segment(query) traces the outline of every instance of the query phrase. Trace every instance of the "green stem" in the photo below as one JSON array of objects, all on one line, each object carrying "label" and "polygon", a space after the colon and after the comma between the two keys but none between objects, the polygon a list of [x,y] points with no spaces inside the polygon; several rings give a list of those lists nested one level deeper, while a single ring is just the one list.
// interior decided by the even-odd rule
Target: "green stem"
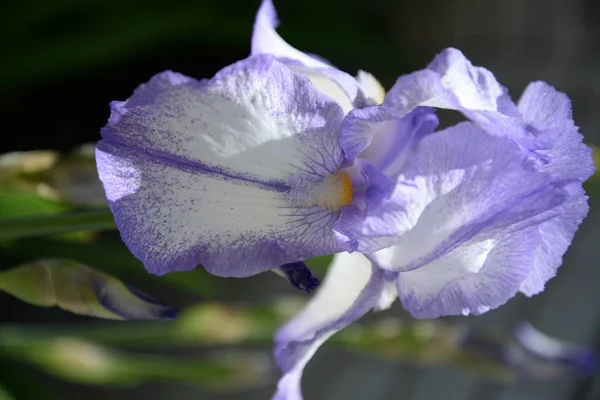
[{"label": "green stem", "polygon": [[[125,322],[101,322],[85,324],[57,325],[30,325],[26,326],[14,324],[0,325],[0,350],[12,348],[16,349],[29,347],[38,343],[42,343],[67,336],[108,345],[135,346],[159,343],[166,345],[207,344],[214,345],[214,338],[209,334],[205,335],[201,333],[192,337],[181,336],[177,326],[177,322],[136,322],[129,321]],[[258,344],[271,343],[272,339],[272,332],[276,327],[272,327],[264,332],[250,332],[245,336],[232,341],[227,344],[242,343],[254,343]]]},{"label": "green stem", "polygon": [[175,339],[174,324],[169,322],[117,322],[113,323],[103,322],[98,322],[82,325],[69,325],[65,326],[53,325],[34,325],[26,327],[19,325],[0,325],[0,348],[29,346],[35,343],[43,342],[66,336],[113,345],[136,345],[152,343],[170,343]]},{"label": "green stem", "polygon": [[0,240],[16,239],[26,237],[58,234],[70,232],[92,230],[107,230],[116,228],[112,215],[108,209],[99,209],[79,212],[65,213],[50,215],[31,216],[15,218],[0,218]]},{"label": "green stem", "polygon": [[142,377],[146,380],[157,380],[196,383],[216,384],[215,380],[231,380],[232,370],[231,366],[222,365],[216,360],[201,361],[181,360],[175,360],[172,358],[139,355],[133,356],[129,355],[128,357],[124,357],[120,366],[124,372],[136,377]]}]

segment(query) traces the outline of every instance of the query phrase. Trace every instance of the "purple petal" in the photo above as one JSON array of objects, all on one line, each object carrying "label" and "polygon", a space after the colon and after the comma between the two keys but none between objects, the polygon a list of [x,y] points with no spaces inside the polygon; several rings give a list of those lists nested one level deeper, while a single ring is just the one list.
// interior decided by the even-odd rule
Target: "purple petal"
[{"label": "purple petal", "polygon": [[[366,152],[374,137],[381,135],[385,138],[394,138],[394,134],[398,121],[402,117],[397,117],[393,114],[389,112],[382,106],[370,106],[372,107],[358,108],[350,111],[341,123],[340,144],[343,150],[346,160],[352,161],[358,157],[361,153]],[[371,154],[369,158],[373,158],[374,154]]]},{"label": "purple petal", "polygon": [[533,82],[528,85],[519,102],[518,109],[526,123],[535,128],[536,135],[540,140],[550,144],[549,149],[539,151],[552,160],[543,168],[558,179],[586,181],[595,171],[591,148],[583,143],[583,136],[579,132],[573,121],[570,101],[566,95],[557,91],[544,82]]},{"label": "purple petal", "polygon": [[343,113],[337,104],[313,88],[309,82],[269,56],[252,56],[224,69],[211,80],[199,82],[185,76],[168,72],[157,75],[125,102],[113,102],[110,122],[102,131],[103,140],[97,146],[98,170],[123,240],[150,272],[158,274],[191,269],[201,263],[212,273],[223,276],[247,276],[306,258],[351,248],[332,229],[338,214],[327,209],[297,202],[289,195],[290,190],[302,191],[303,187],[292,187],[298,182],[319,182],[337,171],[343,159],[338,143],[337,127]]},{"label": "purple petal", "polygon": [[[432,108],[423,107],[419,107],[402,118],[395,118],[384,123],[381,127],[373,136],[368,146],[359,156],[361,159],[365,159],[370,161],[383,172],[389,176],[394,177],[398,176],[405,166],[418,143],[423,137],[433,133],[439,122]],[[346,132],[342,131],[340,142],[345,151],[344,142]],[[350,121],[345,120],[342,126],[348,129]]]},{"label": "purple petal", "polygon": [[458,49],[448,48],[439,54],[429,65],[427,69],[437,74],[439,78],[439,82],[447,92],[447,97],[440,97],[438,92],[435,96],[430,96],[426,101],[430,102],[432,106],[440,108],[452,108],[457,107],[468,110],[475,110],[498,111],[498,99],[505,94],[504,88],[498,83],[492,73],[485,68],[473,66],[469,60]]},{"label": "purple petal", "polygon": [[[461,241],[474,236],[482,229],[513,224],[530,217],[533,209],[537,214],[561,204],[564,199],[563,190],[554,187],[550,175],[534,170],[529,164],[526,156],[513,141],[488,135],[470,123],[462,123],[456,126],[426,137],[420,143],[407,169],[398,181],[392,200],[406,207],[405,215],[401,216],[411,228],[404,236],[394,239],[404,244],[395,247],[394,266],[384,261],[386,250],[382,252],[381,266],[396,271],[411,270],[427,262],[434,254],[446,252],[449,247],[457,246]],[[531,209],[523,209],[527,205]]]},{"label": "purple petal", "polygon": [[[438,123],[437,118],[430,108],[421,107],[402,118],[393,117],[380,107],[370,107],[362,110],[354,110],[342,121],[340,141],[347,160],[352,160],[360,154],[358,164],[364,164],[368,161],[381,170],[380,174],[395,179],[406,166],[420,140],[434,131]],[[368,253],[377,251],[394,243],[392,237],[400,235],[412,227],[412,223],[405,218],[408,199],[389,199],[390,188],[386,188],[377,198],[376,202],[370,201],[376,206],[361,210],[356,208],[345,209],[336,223],[336,230],[348,237],[361,238],[361,242],[357,246],[357,250]],[[365,120],[355,119],[356,115],[367,116]],[[371,129],[374,129],[374,135],[370,135]],[[379,192],[373,191],[372,195]]]},{"label": "purple petal", "polygon": [[560,207],[556,217],[539,225],[538,229],[541,237],[532,268],[526,279],[521,284],[520,291],[528,296],[532,296],[544,290],[546,282],[555,276],[563,260],[563,256],[572,242],[575,233],[590,209],[587,203],[587,197],[580,183],[574,183],[565,188],[570,197]]},{"label": "purple petal", "polygon": [[394,181],[370,162],[364,159],[359,159],[352,166],[345,169],[349,176],[352,182],[353,198],[353,204],[358,206],[362,209],[371,210],[379,208],[386,198],[390,196],[394,187]]},{"label": "purple petal", "polygon": [[300,383],[303,369],[315,352],[330,336],[361,317],[371,309],[378,305],[390,305],[380,300],[385,286],[383,271],[373,267],[367,259],[359,253],[342,253],[336,255],[323,282],[315,295],[298,315],[284,325],[276,334],[275,356],[284,373],[273,400],[302,400]]},{"label": "purple petal", "polygon": [[368,256],[384,269],[400,272],[398,283],[399,295],[405,306],[415,317],[426,318],[465,313],[481,313],[502,304],[515,294],[531,270],[540,240],[539,225],[559,215],[561,206],[568,196],[566,189],[552,180],[551,175],[535,170],[524,153],[514,141],[489,135],[469,123],[464,123],[422,139],[409,165],[401,178],[391,200],[405,205],[405,211],[396,215],[398,225],[411,227],[403,235],[393,238],[394,246]]},{"label": "purple petal", "polygon": [[410,226],[394,223],[395,214],[405,214],[405,206],[389,199],[396,183],[367,160],[359,159],[352,166],[346,169],[353,183],[353,200],[352,205],[341,210],[340,216],[334,225],[335,231],[351,240],[356,250],[364,253],[368,253],[379,250],[389,245],[390,237],[404,233]]},{"label": "purple petal", "polygon": [[447,315],[479,315],[504,304],[518,292],[521,283],[527,275],[535,254],[535,250],[540,240],[539,234],[534,227],[515,233],[502,235],[503,231],[491,236],[487,235],[473,238],[415,270],[399,273],[397,284],[399,296],[405,308],[414,318],[435,318]]},{"label": "purple petal", "polygon": [[382,131],[389,122],[403,118],[418,107],[431,107],[458,110],[490,134],[517,139],[523,148],[540,148],[538,141],[518,114],[516,107],[509,98],[505,90],[495,79],[492,73],[484,68],[474,66],[459,50],[450,48],[440,53],[426,69],[399,77],[397,81],[387,94],[381,106],[351,111],[343,122],[341,140],[346,158],[353,159],[371,143],[372,137]]},{"label": "purple petal", "polygon": [[548,149],[541,151],[549,161],[540,169],[549,173],[559,180],[572,181],[568,186],[569,199],[562,207],[562,212],[555,218],[540,225],[539,229],[543,239],[538,249],[534,266],[528,277],[521,286],[521,291],[530,297],[544,290],[545,283],[555,275],[562,262],[562,257],[571,243],[575,233],[588,211],[587,199],[581,185],[595,170],[591,149],[583,143],[583,137],[579,132],[572,119],[571,104],[567,96],[543,82],[534,82],[528,85],[519,102],[518,108],[526,122],[534,128],[538,137],[551,144]]}]

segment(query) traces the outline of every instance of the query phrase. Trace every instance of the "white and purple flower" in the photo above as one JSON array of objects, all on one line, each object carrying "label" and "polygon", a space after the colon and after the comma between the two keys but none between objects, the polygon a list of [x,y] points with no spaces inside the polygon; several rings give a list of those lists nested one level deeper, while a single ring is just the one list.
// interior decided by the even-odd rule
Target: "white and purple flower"
[{"label": "white and purple flower", "polygon": [[346,251],[367,251],[373,248],[372,239],[345,232],[347,226],[370,206],[383,200],[385,188],[392,189],[391,180],[367,163],[346,167],[338,133],[345,113],[336,102],[316,89],[307,78],[294,72],[271,55],[254,55],[222,70],[211,80],[200,81],[172,72],[161,73],[142,86],[126,102],[113,102],[111,116],[97,147],[98,170],[112,211],[124,241],[150,272],[157,274],[193,269],[200,264],[215,275],[240,277],[251,275],[314,256]]},{"label": "white and purple flower", "polygon": [[[373,76],[361,71],[356,79],[317,58],[296,50],[276,33],[277,18],[271,0],[264,0],[256,16],[250,57],[224,69],[210,80],[199,81],[171,72],[161,73],[136,90],[130,100],[111,103],[112,113],[97,148],[98,170],[123,240],[150,272],[158,274],[191,269],[200,264],[215,275],[243,277],[277,268],[299,288],[310,291],[316,284],[302,260],[315,256],[337,253],[323,284],[303,311],[277,332],[275,355],[285,374],[279,384],[276,400],[301,400],[300,379],[305,365],[325,339],[371,310],[387,308],[397,297],[415,318],[434,318],[445,315],[481,314],[499,306],[520,292],[529,296],[539,293],[555,274],[589,206],[581,184],[594,172],[592,157],[572,119],[569,99],[542,81],[529,84],[517,105],[489,71],[472,65],[458,49],[446,49],[426,69],[400,77],[387,95]],[[434,133],[438,125],[435,107],[459,111],[469,120]]]}]

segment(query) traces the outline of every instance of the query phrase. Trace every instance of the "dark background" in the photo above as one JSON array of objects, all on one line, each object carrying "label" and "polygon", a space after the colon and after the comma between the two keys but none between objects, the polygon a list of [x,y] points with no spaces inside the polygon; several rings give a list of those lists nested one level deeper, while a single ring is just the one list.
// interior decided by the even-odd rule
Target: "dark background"
[{"label": "dark background", "polygon": [[[161,70],[170,69],[198,78],[211,77],[219,69],[249,54],[251,28],[259,0],[184,0],[162,1],[120,0],[29,0],[5,2],[0,6],[0,105],[1,121],[0,152],[46,148],[66,151],[78,144],[96,141],[108,115],[108,101],[126,99],[136,86]],[[282,24],[279,32],[292,46],[321,55],[352,75],[360,68],[371,72],[389,89],[398,75],[423,67],[442,49],[449,46],[460,48],[474,64],[488,67],[516,98],[530,80],[545,80],[572,97],[575,119],[589,144],[600,142],[600,3],[596,0],[378,0],[364,1],[344,0],[275,1]],[[583,379],[569,378],[504,385],[483,380],[449,365],[419,369],[327,347],[320,351],[305,371],[304,387],[306,400],[361,400],[365,399],[452,400],[600,400],[600,376]],[[591,198],[592,209],[565,258],[565,264],[543,294],[528,300],[522,296],[481,317],[462,318],[472,325],[505,328],[525,318],[550,335],[600,348],[600,255],[598,248],[600,212]],[[27,368],[18,374],[31,374],[31,384],[48,383],[58,399],[186,399],[190,398],[262,400],[270,398],[275,383],[242,393],[223,395],[204,393],[184,385],[152,384],[136,389],[98,389],[60,382]],[[284,291],[273,277],[260,277],[228,283],[221,299],[253,301],[269,299],[273,292]],[[37,310],[2,296],[0,300],[0,319],[27,322],[46,320],[59,321],[68,318],[60,311]],[[189,300],[172,293],[163,293],[180,303]],[[404,313],[397,304],[391,313]]]}]

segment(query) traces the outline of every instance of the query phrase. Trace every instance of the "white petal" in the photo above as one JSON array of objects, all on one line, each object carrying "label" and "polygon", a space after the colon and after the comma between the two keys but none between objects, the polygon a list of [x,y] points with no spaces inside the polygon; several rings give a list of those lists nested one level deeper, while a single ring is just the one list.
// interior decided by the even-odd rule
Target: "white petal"
[{"label": "white petal", "polygon": [[252,184],[228,179],[216,174],[200,174],[191,168],[176,167],[163,161],[132,154],[109,142],[102,142],[98,145],[97,161],[106,167],[100,171],[100,177],[107,189],[107,196],[121,235],[134,255],[142,261],[150,272],[161,275],[172,271],[192,269],[201,262],[209,272],[222,276],[248,276],[283,264],[283,260],[303,259],[314,252],[327,253],[329,246],[337,247],[332,227],[336,217],[322,210],[292,208],[283,193],[264,189]]},{"label": "white petal", "polygon": [[283,65],[267,56],[256,56],[225,68],[209,81],[199,82],[181,75],[168,72],[156,76],[147,84],[140,87],[127,102],[113,102],[110,124],[102,131],[104,139],[113,140],[176,161],[195,164],[198,168],[253,180],[286,182],[291,175],[308,170],[316,169],[315,173],[324,175],[336,171],[342,154],[337,143],[336,121],[341,121],[342,112],[335,104],[311,89],[301,77],[292,73]]},{"label": "white petal", "polygon": [[315,89],[308,81],[268,55],[258,55],[227,67],[209,81],[199,81],[169,72],[160,74],[138,89],[128,101],[113,103],[110,122],[102,131],[103,138],[98,147],[98,170],[124,241],[151,272],[159,274],[186,269],[202,264],[211,272],[226,276],[245,276],[309,257],[349,249],[335,244],[332,225],[337,214],[312,204],[295,202],[291,192],[303,193],[309,187],[318,187],[338,170],[343,158],[338,142],[338,125],[343,113],[338,105]]},{"label": "white petal", "polygon": [[398,278],[398,293],[405,308],[416,318],[435,318],[446,315],[457,315],[482,314],[505,303],[517,293],[521,283],[526,277],[535,256],[535,250],[539,243],[539,234],[535,227],[515,234],[511,234],[499,232],[495,235],[474,238],[451,251],[412,271],[400,272]]},{"label": "white petal", "polygon": [[[564,200],[558,188],[555,194],[549,176],[526,167],[526,157],[514,141],[489,135],[469,123],[463,123],[426,137],[421,140],[409,167],[401,177],[392,198],[406,207],[401,225],[413,227],[398,239],[395,250],[385,249],[377,252],[374,259],[383,267],[395,271],[411,270],[430,261],[434,257],[447,251],[466,237],[473,236],[480,230],[495,227],[499,217],[506,212],[517,219],[528,217],[533,210],[552,208]],[[534,203],[543,193],[546,200]],[[531,206],[526,212],[521,208]]]},{"label": "white petal", "polygon": [[326,73],[332,69],[324,70],[320,70],[307,67],[300,64],[291,63],[287,65],[293,70],[307,77],[317,89],[337,102],[343,110],[346,115],[354,107],[348,93],[342,89],[339,83],[326,74]]},{"label": "white petal", "polygon": [[285,374],[279,383],[274,400],[297,400],[302,398],[300,384],[303,369],[315,352],[330,336],[356,320],[377,305],[384,288],[383,272],[374,267],[361,253],[341,253],[336,255],[324,281],[317,292],[304,309],[277,332],[275,354],[278,362]]},{"label": "white petal", "polygon": [[367,96],[372,99],[378,104],[383,103],[385,96],[385,89],[377,79],[372,74],[362,70],[358,71],[357,79],[358,81],[364,89]]},{"label": "white petal", "polygon": [[354,78],[316,57],[311,56],[289,45],[277,32],[278,21],[276,11],[271,0],[263,0],[256,16],[253,33],[251,54],[272,54],[295,71],[309,78],[318,90],[335,100],[341,106],[345,114],[353,108],[356,104],[361,105],[364,100],[363,88]]},{"label": "white petal", "polygon": [[302,52],[289,45],[276,31],[278,24],[277,14],[274,6],[271,0],[263,0],[256,16],[252,40],[252,47],[251,54],[271,54],[277,57],[292,60],[296,60],[308,67],[315,68],[330,68],[330,65],[316,58]]},{"label": "white petal", "polygon": [[[498,107],[498,98],[504,94],[504,90],[490,71],[482,67],[475,67],[471,63],[459,50],[451,48],[443,51],[427,68],[439,74],[442,85],[454,95],[460,107],[471,110],[478,110],[497,111]],[[432,106],[442,107],[440,105],[429,104]]]}]

